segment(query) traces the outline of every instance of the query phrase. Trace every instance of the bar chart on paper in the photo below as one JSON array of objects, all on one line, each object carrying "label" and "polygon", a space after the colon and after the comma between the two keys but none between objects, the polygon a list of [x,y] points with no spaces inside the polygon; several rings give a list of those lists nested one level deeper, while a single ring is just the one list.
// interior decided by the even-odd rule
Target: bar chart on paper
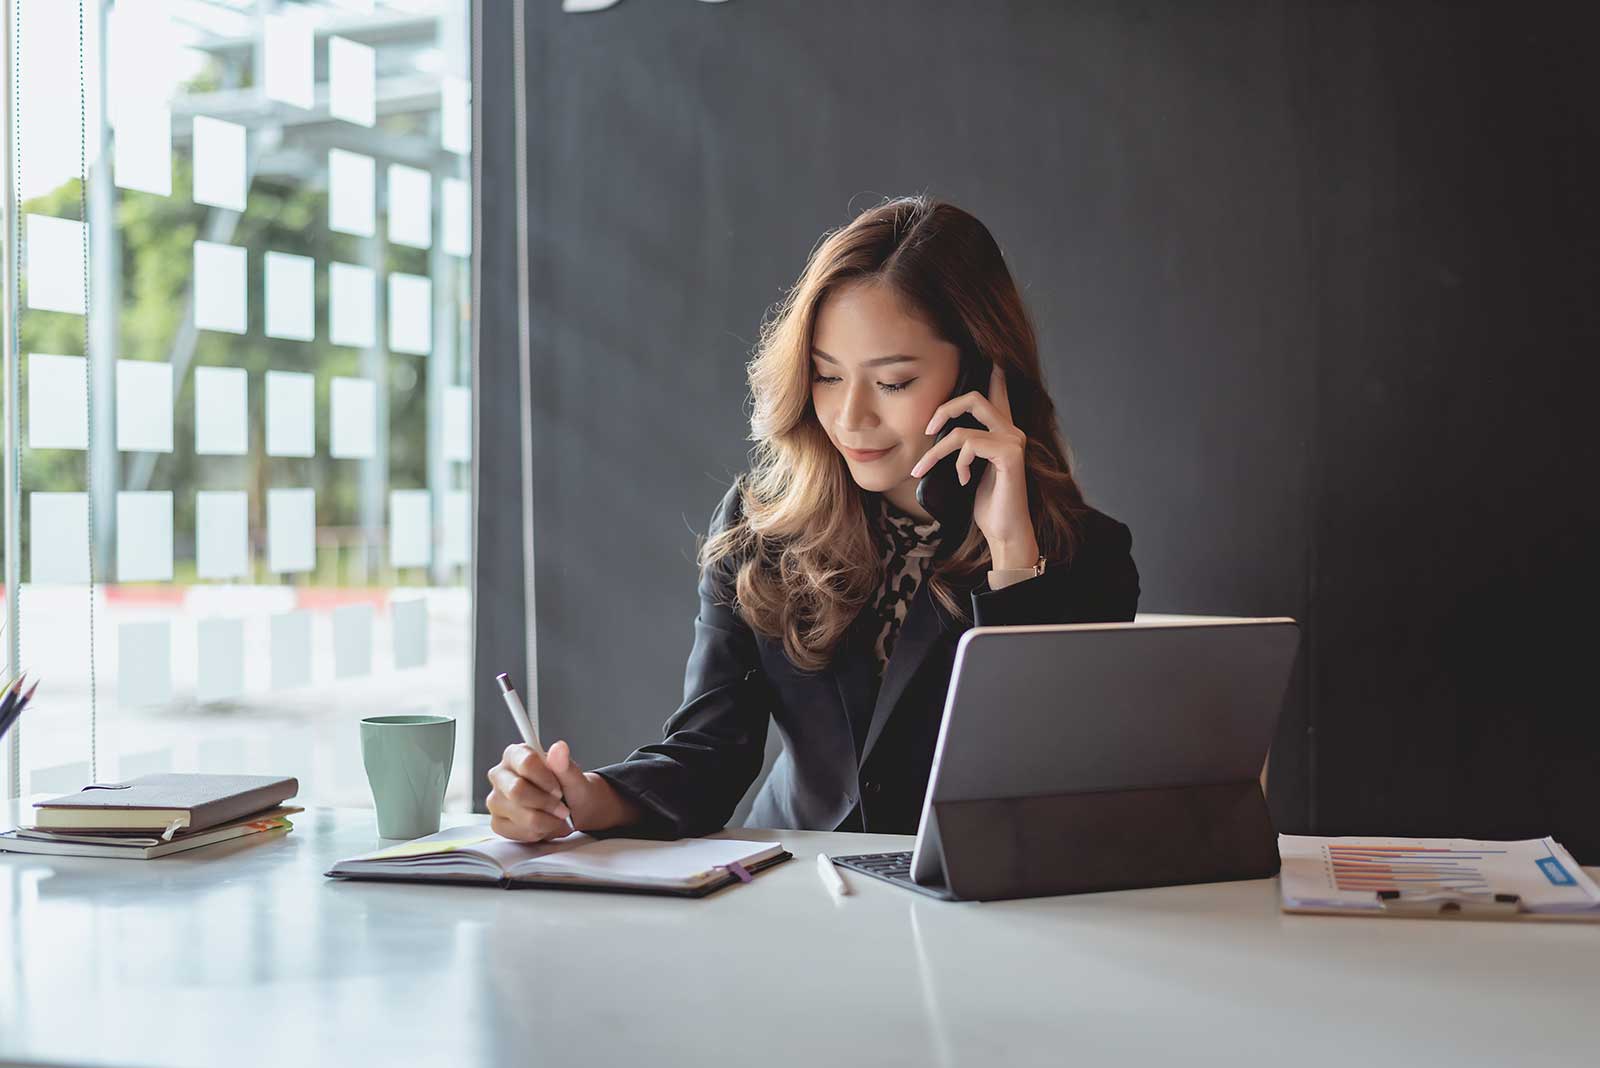
[{"label": "bar chart on paper", "polygon": [[1443,847],[1411,847],[1395,845],[1375,845],[1359,842],[1340,844],[1329,842],[1323,848],[1329,880],[1336,889],[1371,892],[1391,890],[1407,893],[1450,891],[1465,893],[1492,893],[1485,871],[1485,861],[1507,855],[1506,849],[1463,849]]},{"label": "bar chart on paper", "polygon": [[1447,839],[1331,837],[1279,835],[1281,895],[1285,908],[1353,910],[1378,910],[1380,893],[1398,893],[1403,899],[1485,899],[1497,894],[1516,894],[1526,911],[1579,913],[1600,909],[1600,890],[1560,844],[1550,838],[1513,841],[1485,841]]}]

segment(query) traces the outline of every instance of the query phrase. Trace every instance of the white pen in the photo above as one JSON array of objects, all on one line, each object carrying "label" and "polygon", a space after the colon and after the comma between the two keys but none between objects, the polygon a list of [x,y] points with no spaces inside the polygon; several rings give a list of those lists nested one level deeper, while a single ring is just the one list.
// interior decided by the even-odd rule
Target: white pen
[{"label": "white pen", "polygon": [[[507,673],[501,673],[495,677],[509,712],[526,744],[544,761],[547,755],[540,742],[532,722],[519,696],[510,682]],[[565,819],[569,828],[575,830],[575,826],[570,815]],[[564,803],[564,796],[557,794],[558,800]]]},{"label": "white pen", "polygon": [[510,714],[524,742],[529,745],[542,760],[546,755],[530,718],[519,696],[510,682],[506,673],[495,676]]},{"label": "white pen", "polygon": [[826,854],[818,854],[818,870],[822,881],[832,896],[836,899],[849,894],[850,890],[831,860]]}]

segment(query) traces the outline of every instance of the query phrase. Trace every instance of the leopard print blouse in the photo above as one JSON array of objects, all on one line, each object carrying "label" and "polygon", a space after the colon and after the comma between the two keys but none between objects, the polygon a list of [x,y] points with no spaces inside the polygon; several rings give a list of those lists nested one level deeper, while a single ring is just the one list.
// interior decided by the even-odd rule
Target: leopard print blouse
[{"label": "leopard print blouse", "polygon": [[879,626],[875,645],[878,673],[880,680],[892,652],[898,632],[906,617],[910,604],[922,581],[925,567],[938,548],[940,538],[938,520],[922,522],[896,508],[878,494],[878,528],[882,536],[884,578],[875,602]]}]

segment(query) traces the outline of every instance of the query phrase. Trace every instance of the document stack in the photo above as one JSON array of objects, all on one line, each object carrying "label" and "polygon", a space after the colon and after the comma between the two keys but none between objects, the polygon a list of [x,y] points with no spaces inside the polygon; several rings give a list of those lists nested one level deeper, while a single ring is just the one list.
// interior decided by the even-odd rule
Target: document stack
[{"label": "document stack", "polygon": [[92,784],[77,792],[36,803],[33,823],[0,834],[0,851],[50,855],[150,859],[246,836],[279,837],[293,829],[288,816],[303,809],[282,804],[299,792],[295,777],[168,773],[147,775],[119,783]]},{"label": "document stack", "polygon": [[1510,841],[1493,841],[1433,838],[1279,836],[1281,910],[1319,914],[1461,919],[1556,920],[1600,922],[1600,889],[1561,845],[1551,838]]}]

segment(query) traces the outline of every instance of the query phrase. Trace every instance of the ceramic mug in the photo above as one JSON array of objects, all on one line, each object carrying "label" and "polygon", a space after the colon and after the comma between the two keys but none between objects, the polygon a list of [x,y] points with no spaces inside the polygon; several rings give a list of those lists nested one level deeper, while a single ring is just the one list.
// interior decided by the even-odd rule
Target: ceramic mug
[{"label": "ceramic mug", "polygon": [[446,788],[452,766],[455,741],[455,719],[432,715],[385,715],[362,718],[360,724],[363,761],[375,803],[380,838],[415,838],[437,832]]}]

